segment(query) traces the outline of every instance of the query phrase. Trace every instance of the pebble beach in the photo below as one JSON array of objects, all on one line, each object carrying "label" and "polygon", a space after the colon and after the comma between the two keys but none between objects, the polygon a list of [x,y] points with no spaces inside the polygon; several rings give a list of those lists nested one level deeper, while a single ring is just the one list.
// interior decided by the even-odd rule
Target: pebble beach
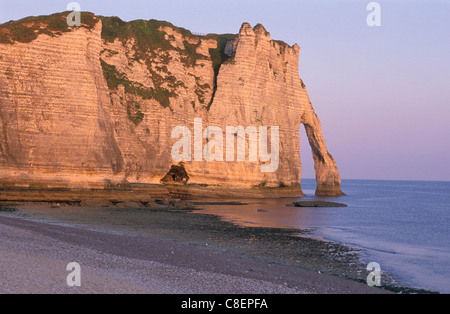
[{"label": "pebble beach", "polygon": [[[0,212],[0,293],[97,293],[198,294],[300,294],[323,293],[388,293],[384,290],[367,286],[362,279],[366,274],[357,270],[365,267],[359,264],[357,254],[346,246],[301,236],[302,230],[241,227],[221,220],[213,215],[193,213],[189,210],[168,205],[148,208],[140,208],[64,206],[56,208],[47,204],[24,204],[13,207],[4,208]],[[77,262],[81,268],[81,287],[68,287],[66,279],[70,272],[65,269],[70,262]]]}]

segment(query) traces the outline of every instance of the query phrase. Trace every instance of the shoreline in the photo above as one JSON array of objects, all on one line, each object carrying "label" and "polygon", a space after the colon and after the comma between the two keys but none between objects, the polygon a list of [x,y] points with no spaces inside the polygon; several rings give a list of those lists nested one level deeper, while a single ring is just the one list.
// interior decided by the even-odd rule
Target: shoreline
[{"label": "shoreline", "polygon": [[16,203],[26,202],[45,203],[61,203],[78,204],[85,200],[99,200],[107,202],[119,203],[133,201],[139,203],[147,203],[159,199],[181,199],[185,200],[200,199],[237,198],[265,199],[270,198],[298,197],[299,198],[306,196],[303,192],[300,186],[273,187],[257,186],[250,187],[197,184],[134,184],[128,183],[121,185],[108,187],[76,188],[60,186],[51,187],[45,186],[32,186],[28,184],[22,184],[25,186],[16,186],[12,184],[5,184],[0,182],[0,203],[5,203],[9,202]]},{"label": "shoreline", "polygon": [[[58,191],[72,196],[71,200],[57,203],[57,198],[51,198],[46,191],[35,190],[34,196],[39,195],[40,199],[36,201],[22,196],[22,201],[0,201],[0,225],[4,219],[18,219],[30,224],[35,223],[40,225],[39,229],[45,230],[55,228],[75,228],[83,232],[94,232],[116,236],[120,234],[124,237],[141,237],[160,241],[168,241],[189,249],[193,247],[206,248],[212,253],[234,258],[255,261],[259,263],[288,267],[292,273],[289,277],[295,276],[297,271],[306,272],[313,278],[319,282],[324,275],[340,280],[336,289],[328,289],[324,286],[316,286],[311,280],[306,288],[299,281],[294,284],[299,293],[432,293],[425,290],[405,287],[396,282],[391,275],[383,272],[383,288],[369,288],[365,282],[368,272],[361,258],[360,251],[348,245],[323,239],[312,234],[307,230],[295,229],[283,227],[255,227],[251,225],[244,226],[225,220],[214,214],[202,212],[201,205],[228,205],[233,206],[246,205],[245,200],[239,201],[206,198],[202,201],[189,201],[168,197],[156,198],[146,195],[144,200],[140,198],[143,194],[126,191],[122,194],[99,194],[95,191],[82,190],[84,199],[73,200],[81,195],[68,191]],[[359,284],[358,288],[347,289],[346,281]],[[63,244],[66,240],[58,238]]]},{"label": "shoreline", "polygon": [[[219,275],[232,276],[234,280],[242,281],[242,285],[255,285],[254,280],[264,282],[265,288],[261,290],[254,289],[233,291],[234,285],[215,285],[216,293],[389,293],[389,291],[369,287],[361,281],[365,274],[354,272],[356,264],[361,266],[356,253],[343,245],[292,235],[308,231],[268,228],[244,228],[222,221],[216,216],[204,214],[191,214],[189,210],[178,208],[172,205],[162,205],[156,208],[93,208],[77,206],[67,206],[52,209],[50,205],[28,205],[16,206],[16,212],[3,212],[0,218],[1,225],[37,234],[36,239],[42,236],[53,238],[57,247],[76,244],[78,250],[90,249],[93,256],[107,254],[117,257],[130,258],[144,264],[159,263],[161,267],[175,267],[178,274],[188,270],[201,273],[208,272],[208,276]],[[207,281],[198,282],[190,280],[183,283],[187,286],[182,293],[209,293],[206,289],[209,285]],[[177,293],[177,289],[169,286],[163,293]],[[154,287],[144,285],[146,291],[155,291]],[[130,292],[134,291],[135,278],[130,284]],[[18,248],[28,245],[25,243],[16,243]],[[5,249],[4,244],[0,244],[0,251]],[[170,280],[162,276],[161,281]],[[15,238],[14,233],[8,237]],[[44,253],[44,257],[48,257],[48,253]]]}]

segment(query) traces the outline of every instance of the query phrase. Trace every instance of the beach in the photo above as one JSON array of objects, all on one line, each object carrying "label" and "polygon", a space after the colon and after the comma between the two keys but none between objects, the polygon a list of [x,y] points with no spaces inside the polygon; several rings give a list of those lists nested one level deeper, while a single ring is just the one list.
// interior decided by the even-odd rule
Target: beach
[{"label": "beach", "polygon": [[[384,290],[370,287],[356,277],[362,278],[367,273],[355,271],[358,261],[356,253],[346,246],[298,236],[299,230],[242,227],[223,221],[213,215],[193,214],[188,210],[169,205],[154,207],[126,208],[118,206],[98,208],[78,206],[63,206],[55,209],[49,204],[22,204],[13,211],[3,210],[0,214],[0,262],[0,293],[139,293],[162,294],[300,294],[323,293],[388,293]],[[66,280],[70,272],[65,269],[70,262],[77,262],[81,267],[81,287],[68,287]]]}]

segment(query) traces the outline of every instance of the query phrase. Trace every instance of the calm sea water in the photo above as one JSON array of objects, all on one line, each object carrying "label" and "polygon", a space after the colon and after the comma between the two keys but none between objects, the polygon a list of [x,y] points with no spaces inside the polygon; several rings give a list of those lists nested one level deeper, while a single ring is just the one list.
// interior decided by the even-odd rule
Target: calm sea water
[{"label": "calm sea water", "polygon": [[[390,181],[344,180],[341,188],[348,196],[336,198],[319,198],[325,200],[341,202],[347,204],[348,208],[296,208],[284,206],[293,199],[255,201],[248,200],[249,206],[204,206],[204,212],[219,215],[225,220],[242,225],[312,229],[313,235],[351,245],[362,250],[362,258],[367,262],[378,262],[382,269],[394,275],[397,280],[404,285],[446,293],[450,293],[450,182]],[[315,180],[303,180],[302,186],[309,199],[315,199]]]}]

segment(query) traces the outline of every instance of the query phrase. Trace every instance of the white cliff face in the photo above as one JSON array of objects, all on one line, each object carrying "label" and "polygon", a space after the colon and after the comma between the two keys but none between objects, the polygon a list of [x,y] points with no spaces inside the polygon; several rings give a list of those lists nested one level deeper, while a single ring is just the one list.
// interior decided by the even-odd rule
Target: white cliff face
[{"label": "white cliff face", "polygon": [[120,157],[120,150],[114,138],[111,119],[108,115],[109,98],[98,57],[102,49],[101,24],[93,29],[80,28],[56,38],[45,35],[41,35],[30,43],[1,44],[0,55],[0,137],[0,173],[3,179],[21,181],[22,179],[35,181],[44,180],[54,181],[55,177],[84,184],[85,181],[98,180],[94,175],[112,176],[121,169],[123,161]]},{"label": "white cliff face", "polygon": [[[261,173],[262,160],[251,162],[225,161],[227,153],[224,134],[224,161],[186,161],[184,165],[191,182],[240,189],[257,185],[274,186],[300,186],[301,172],[299,127],[304,123],[314,156],[318,185],[318,195],[340,195],[340,177],[334,160],[327,151],[319,122],[298,73],[300,48],[271,40],[269,33],[260,24],[253,28],[248,24],[243,24],[238,35],[233,37],[209,36],[205,37],[189,35],[170,25],[159,26],[158,30],[163,33],[165,42],[147,51],[138,50],[139,38],[102,39],[103,24],[100,20],[92,29],[82,27],[55,37],[43,34],[29,43],[0,43],[0,181],[5,182],[25,181],[75,186],[99,186],[124,180],[145,183],[159,183],[175,163],[171,155],[172,146],[179,140],[171,137],[174,126],[186,126],[194,133],[194,119],[201,119],[203,127],[218,126],[225,132],[227,126],[279,127],[279,166],[277,172]],[[216,58],[220,51],[226,60]]]}]

